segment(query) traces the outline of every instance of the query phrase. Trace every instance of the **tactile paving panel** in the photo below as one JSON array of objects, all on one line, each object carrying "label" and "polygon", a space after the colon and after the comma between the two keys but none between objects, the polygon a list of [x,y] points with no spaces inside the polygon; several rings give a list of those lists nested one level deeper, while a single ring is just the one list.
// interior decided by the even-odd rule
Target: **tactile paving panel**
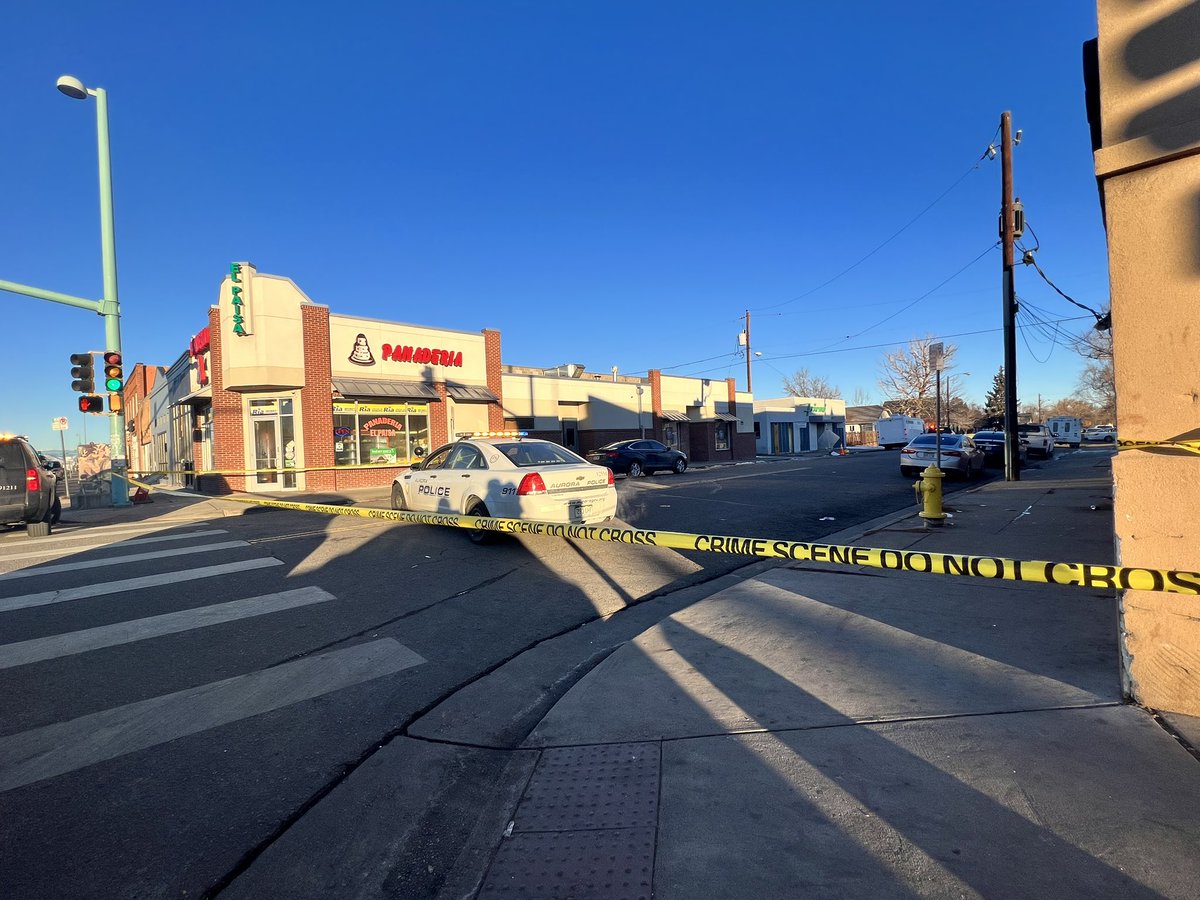
[{"label": "tactile paving panel", "polygon": [[654,827],[657,823],[657,804],[659,789],[660,749],[657,741],[551,749],[543,752],[515,816],[514,831],[563,831],[587,829]]},{"label": "tactile paving panel", "polygon": [[651,900],[655,831],[651,828],[630,828],[600,831],[544,832],[517,834],[502,844],[478,895],[479,900],[494,900],[498,898],[520,898],[530,900]]}]

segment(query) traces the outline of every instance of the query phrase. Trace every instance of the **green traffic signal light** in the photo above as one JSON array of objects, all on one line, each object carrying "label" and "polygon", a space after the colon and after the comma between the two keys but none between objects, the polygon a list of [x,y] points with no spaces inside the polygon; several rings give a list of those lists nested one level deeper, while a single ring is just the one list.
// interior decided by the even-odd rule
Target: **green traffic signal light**
[{"label": "green traffic signal light", "polygon": [[122,357],[121,353],[116,351],[109,351],[104,354],[104,361],[105,389],[110,392],[120,392],[123,388],[123,380]]}]

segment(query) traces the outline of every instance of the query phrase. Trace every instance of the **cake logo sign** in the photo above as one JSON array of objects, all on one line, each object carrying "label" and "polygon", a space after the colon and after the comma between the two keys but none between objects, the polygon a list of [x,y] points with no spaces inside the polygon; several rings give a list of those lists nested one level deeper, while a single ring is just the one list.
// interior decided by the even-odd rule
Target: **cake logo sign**
[{"label": "cake logo sign", "polygon": [[363,366],[371,366],[375,364],[375,360],[372,354],[367,338],[363,333],[359,333],[356,337],[352,350],[348,358],[349,362],[356,365]]}]

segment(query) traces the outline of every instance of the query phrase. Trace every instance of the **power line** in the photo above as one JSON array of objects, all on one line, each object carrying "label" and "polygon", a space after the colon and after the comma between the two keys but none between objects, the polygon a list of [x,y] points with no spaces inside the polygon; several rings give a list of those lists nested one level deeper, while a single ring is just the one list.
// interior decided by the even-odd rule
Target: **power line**
[{"label": "power line", "polygon": [[[767,362],[801,358],[813,356],[855,352],[865,350],[893,347],[905,342],[901,340],[894,340],[877,344],[835,349],[827,349],[760,358],[759,361]],[[930,339],[937,340],[994,333],[1004,330],[1001,327],[985,329],[934,336]],[[1048,324],[1059,324],[1069,322],[1085,320],[1087,316],[1077,316],[1058,319]],[[720,367],[687,373],[685,377],[691,377],[709,372],[718,371]]]},{"label": "power line", "polygon": [[980,157],[946,189],[904,225],[858,260],[821,284],[797,296],[779,303],[750,310],[754,312],[761,312],[778,308],[801,300],[821,290],[855,269],[886,246],[921,218],[952,191],[973,172],[979,168],[982,161],[991,154],[991,144]]}]

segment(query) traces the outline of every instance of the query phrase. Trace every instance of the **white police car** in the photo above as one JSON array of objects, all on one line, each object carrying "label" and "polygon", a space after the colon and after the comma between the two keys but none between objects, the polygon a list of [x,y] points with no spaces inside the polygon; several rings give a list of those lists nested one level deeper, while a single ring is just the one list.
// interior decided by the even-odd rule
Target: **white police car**
[{"label": "white police car", "polygon": [[[606,467],[593,465],[564,447],[550,441],[527,438],[525,432],[490,432],[462,435],[456,442],[439,447],[394,480],[391,495],[392,509],[531,520],[561,524],[590,524],[606,521],[616,514],[617,499],[612,471]],[[476,543],[485,540],[491,532],[472,530],[468,534]]]}]

